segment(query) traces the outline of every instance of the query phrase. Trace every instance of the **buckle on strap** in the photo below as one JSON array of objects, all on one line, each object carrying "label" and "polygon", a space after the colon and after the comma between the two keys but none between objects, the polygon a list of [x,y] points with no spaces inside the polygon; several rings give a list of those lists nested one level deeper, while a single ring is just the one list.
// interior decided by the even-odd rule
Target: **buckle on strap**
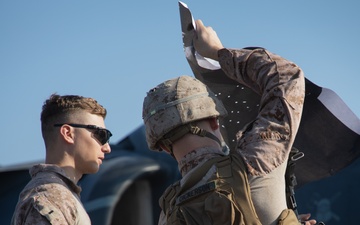
[{"label": "buckle on strap", "polygon": [[291,161],[296,161],[304,157],[304,153],[299,151],[300,152],[298,152],[291,156]]},{"label": "buckle on strap", "polygon": [[191,126],[190,128],[190,132],[193,134],[203,137],[205,137],[207,132],[203,129],[202,129],[197,126]]}]

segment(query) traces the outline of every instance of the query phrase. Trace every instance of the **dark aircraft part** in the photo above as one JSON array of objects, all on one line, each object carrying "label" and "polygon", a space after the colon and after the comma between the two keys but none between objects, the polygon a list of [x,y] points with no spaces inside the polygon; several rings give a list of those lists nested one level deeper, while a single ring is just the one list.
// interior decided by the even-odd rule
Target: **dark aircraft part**
[{"label": "dark aircraft part", "polygon": [[[339,97],[336,93],[328,89],[319,87],[306,78],[306,95],[302,118],[298,133],[295,140],[294,147],[298,149],[305,154],[305,157],[297,162],[295,172],[297,178],[298,186],[333,175],[350,164],[360,156],[360,121],[358,118]],[[260,100],[260,96],[249,88],[227,77],[220,67],[217,61],[207,59],[196,53],[192,43],[194,33],[192,29],[194,28],[193,19],[190,11],[183,3],[179,2],[181,23],[185,55],[190,66],[196,78],[204,82],[223,102],[229,114],[227,117],[221,120],[222,128],[222,132],[230,148],[234,148],[236,144],[236,133],[256,118]]]}]

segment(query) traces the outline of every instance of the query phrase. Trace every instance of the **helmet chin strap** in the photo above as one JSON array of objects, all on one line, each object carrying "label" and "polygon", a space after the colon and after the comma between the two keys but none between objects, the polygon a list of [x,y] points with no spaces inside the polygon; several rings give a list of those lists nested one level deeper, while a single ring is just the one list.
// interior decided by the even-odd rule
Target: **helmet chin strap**
[{"label": "helmet chin strap", "polygon": [[176,128],[170,132],[166,135],[165,135],[163,139],[159,141],[160,143],[161,144],[165,146],[170,152],[170,154],[174,157],[172,146],[174,142],[182,137],[186,134],[190,133],[191,134],[197,135],[201,137],[206,137],[211,139],[215,141],[222,147],[222,151],[226,154],[228,154],[229,150],[229,149],[225,142],[224,141],[220,141],[220,139],[213,134],[197,126],[190,123],[186,125]]}]

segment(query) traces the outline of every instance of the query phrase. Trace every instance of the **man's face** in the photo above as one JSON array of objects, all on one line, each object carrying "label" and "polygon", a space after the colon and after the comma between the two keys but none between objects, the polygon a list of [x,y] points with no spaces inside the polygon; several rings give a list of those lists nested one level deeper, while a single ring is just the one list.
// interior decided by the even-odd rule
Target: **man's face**
[{"label": "man's face", "polygon": [[[84,128],[76,128],[75,126],[74,131],[74,146],[73,153],[75,170],[82,174],[87,174],[96,173],[99,169],[102,162],[105,157],[105,153],[106,154],[111,152],[110,145],[106,143],[102,145],[95,137],[94,133],[96,130]],[[105,128],[104,119],[100,116],[88,113],[84,113],[78,120],[77,124],[90,125],[94,125],[100,128]]]}]

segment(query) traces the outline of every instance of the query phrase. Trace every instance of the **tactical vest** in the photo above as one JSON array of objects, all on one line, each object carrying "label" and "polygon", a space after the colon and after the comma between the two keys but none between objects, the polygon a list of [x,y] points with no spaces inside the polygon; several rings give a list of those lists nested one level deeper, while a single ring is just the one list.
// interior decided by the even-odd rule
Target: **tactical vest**
[{"label": "tactical vest", "polygon": [[[222,225],[226,224],[233,225],[261,225],[252,202],[244,161],[239,156],[230,154],[229,156],[219,157],[212,158],[196,169],[185,182],[181,187],[179,181],[168,187],[159,201],[161,207],[166,216],[167,224],[176,225]],[[299,223],[295,214],[292,210],[284,210],[279,218],[278,225],[298,225]],[[216,172],[205,184],[192,188],[195,184],[199,182],[215,163],[216,168]]]}]

